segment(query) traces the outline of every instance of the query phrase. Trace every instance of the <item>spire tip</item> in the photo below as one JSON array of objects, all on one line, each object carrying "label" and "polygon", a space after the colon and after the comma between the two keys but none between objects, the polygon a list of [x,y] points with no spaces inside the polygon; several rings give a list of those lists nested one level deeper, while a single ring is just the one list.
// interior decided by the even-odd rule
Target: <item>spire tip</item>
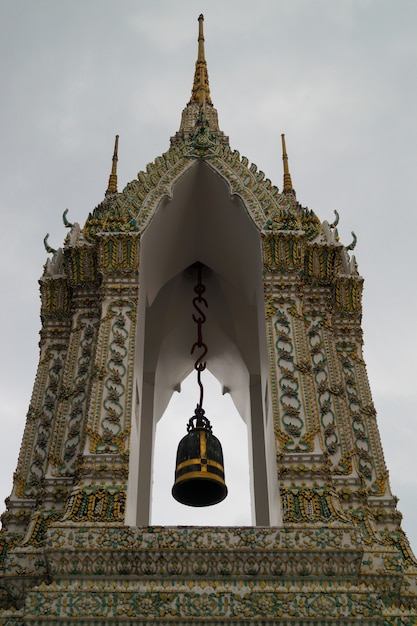
[{"label": "spire tip", "polygon": [[201,13],[198,18],[199,25],[198,30],[198,54],[195,69],[191,98],[190,102],[196,102],[200,105],[207,103],[208,104],[212,104],[210,93],[206,59],[205,60],[204,35],[204,29],[203,27],[204,17]]},{"label": "spire tip", "polygon": [[288,156],[286,150],[285,134],[281,133],[282,147],[282,156],[284,173],[283,174],[283,194],[291,194],[295,195],[295,192],[293,188],[288,162]]},{"label": "spire tip", "polygon": [[117,173],[118,151],[118,146],[119,136],[118,133],[115,137],[114,152],[113,151],[112,166],[111,173],[109,177],[109,181],[107,190],[106,195],[112,194],[113,193],[117,193],[118,189],[117,188]]}]

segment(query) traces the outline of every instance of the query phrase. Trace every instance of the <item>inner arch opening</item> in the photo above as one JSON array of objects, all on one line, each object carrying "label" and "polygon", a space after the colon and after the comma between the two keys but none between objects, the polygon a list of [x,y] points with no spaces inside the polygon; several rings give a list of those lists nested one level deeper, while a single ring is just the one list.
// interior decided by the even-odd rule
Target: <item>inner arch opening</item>
[{"label": "inner arch opening", "polygon": [[[208,348],[207,367],[221,384],[223,392],[230,395],[237,410],[247,426],[249,445],[250,487],[253,523],[260,526],[275,523],[278,497],[273,428],[268,399],[268,359],[266,345],[263,275],[260,234],[241,198],[230,194],[229,182],[204,160],[196,160],[175,183],[171,199],[163,195],[141,239],[141,257],[139,279],[139,306],[135,369],[137,396],[136,421],[132,427],[127,522],[139,525],[148,524],[151,516],[151,488],[156,426],[181,382],[192,371],[195,360],[189,352],[195,340],[195,329],[191,318],[194,281],[190,279],[189,271],[197,263],[202,263],[208,304],[207,323],[204,328],[204,338]],[[184,424],[192,417],[196,402],[194,398],[185,415]]]},{"label": "inner arch opening", "polygon": [[175,393],[162,417],[157,424],[156,429],[153,470],[151,525],[211,525],[242,526],[251,524],[251,511],[249,473],[248,437],[247,428],[237,411],[229,394],[222,395],[220,384],[209,371],[205,370],[201,376],[204,387],[204,410],[213,428],[213,434],[221,441],[224,457],[225,477],[228,490],[228,495],[224,501],[216,505],[200,508],[185,506],[175,501],[171,494],[173,484],[177,446],[180,440],[186,433],[186,423],[193,414],[199,394],[195,371],[191,373],[182,383],[180,393]]}]

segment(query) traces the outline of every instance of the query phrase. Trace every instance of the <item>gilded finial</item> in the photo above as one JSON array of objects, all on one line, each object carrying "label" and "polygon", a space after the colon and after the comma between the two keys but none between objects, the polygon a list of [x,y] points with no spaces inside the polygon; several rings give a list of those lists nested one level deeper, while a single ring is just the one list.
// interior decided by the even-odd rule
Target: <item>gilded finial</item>
[{"label": "gilded finial", "polygon": [[115,140],[114,151],[112,161],[112,167],[107,190],[106,195],[114,193],[117,193],[117,173],[118,151],[118,145],[119,135],[116,135]]},{"label": "gilded finial", "polygon": [[198,20],[199,24],[198,45],[198,60],[201,61],[205,61],[204,38],[204,27],[203,29],[204,18],[203,14],[200,14]]},{"label": "gilded finial", "polygon": [[292,182],[288,164],[288,156],[286,150],[285,135],[281,133],[282,145],[282,156],[284,173],[283,176],[283,193],[296,195],[292,185]]},{"label": "gilded finial", "polygon": [[199,150],[202,149],[202,142],[205,135],[209,134],[211,138],[215,138],[225,145],[229,145],[229,138],[219,129],[218,115],[217,111],[213,105],[210,94],[209,82],[204,47],[204,18],[201,13],[198,19],[198,52],[192,88],[191,97],[182,113],[180,127],[177,133],[171,139],[171,145],[181,144],[188,139],[194,141],[194,148]]},{"label": "gilded finial", "polygon": [[201,13],[198,19],[199,24],[198,39],[198,55],[195,67],[195,71],[191,97],[190,102],[196,102],[201,105],[205,103],[212,104],[210,93],[207,66],[205,57],[204,38],[204,27],[203,29],[204,17]]}]

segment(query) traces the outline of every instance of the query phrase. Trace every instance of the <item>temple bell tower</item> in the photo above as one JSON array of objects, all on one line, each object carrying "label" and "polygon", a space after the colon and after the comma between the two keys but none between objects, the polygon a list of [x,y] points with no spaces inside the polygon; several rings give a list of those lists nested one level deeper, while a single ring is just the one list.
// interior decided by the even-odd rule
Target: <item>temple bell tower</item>
[{"label": "temple bell tower", "polygon": [[[362,352],[361,301],[363,283],[351,245],[340,243],[336,219],[330,224],[299,204],[291,179],[284,135],[282,141],[284,178],[281,192],[252,164],[229,146],[211,99],[204,46],[203,19],[200,15],[197,59],[191,96],[169,148],[119,193],[117,185],[118,136],[105,198],[88,216],[84,228],[62,216],[69,232],[62,249],[52,250],[40,281],[42,322],[39,365],[14,481],[0,537],[0,617],[6,625],[81,624],[295,624],[415,624],[417,562],[400,525],[401,517],[391,493]],[[194,366],[195,329],[189,319],[195,266],[202,268],[209,313],[204,328],[207,366],[233,400],[249,431],[252,527],[150,527],[151,483],[155,428],[170,399]]]}]

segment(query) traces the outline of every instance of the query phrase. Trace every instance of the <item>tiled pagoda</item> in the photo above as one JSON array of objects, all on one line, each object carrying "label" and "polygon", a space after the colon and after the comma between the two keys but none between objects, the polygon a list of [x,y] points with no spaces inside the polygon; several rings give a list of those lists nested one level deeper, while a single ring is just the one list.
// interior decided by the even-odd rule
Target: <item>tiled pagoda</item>
[{"label": "tiled pagoda", "polygon": [[[40,281],[42,322],[39,365],[16,471],[0,537],[0,624],[17,626],[88,625],[113,626],[226,625],[410,625],[416,623],[416,561],[401,527],[401,516],[391,493],[362,352],[361,303],[362,283],[352,249],[339,241],[336,221],[329,223],[298,203],[291,179],[283,136],[284,181],[281,192],[255,166],[230,147],[211,100],[204,48],[203,19],[200,15],[197,60],[191,98],[183,112],[179,131],[171,138],[171,146],[120,192],[117,187],[117,139],[108,188],[103,201],[89,214],[84,226],[64,220],[69,232],[62,249],[51,250]],[[150,527],[152,450],[156,425],[172,395],[193,367],[190,351],[195,330],[189,322],[190,284],[188,268],[199,261],[206,268],[210,313],[207,325],[207,365],[233,399],[248,428],[253,527]]]}]

